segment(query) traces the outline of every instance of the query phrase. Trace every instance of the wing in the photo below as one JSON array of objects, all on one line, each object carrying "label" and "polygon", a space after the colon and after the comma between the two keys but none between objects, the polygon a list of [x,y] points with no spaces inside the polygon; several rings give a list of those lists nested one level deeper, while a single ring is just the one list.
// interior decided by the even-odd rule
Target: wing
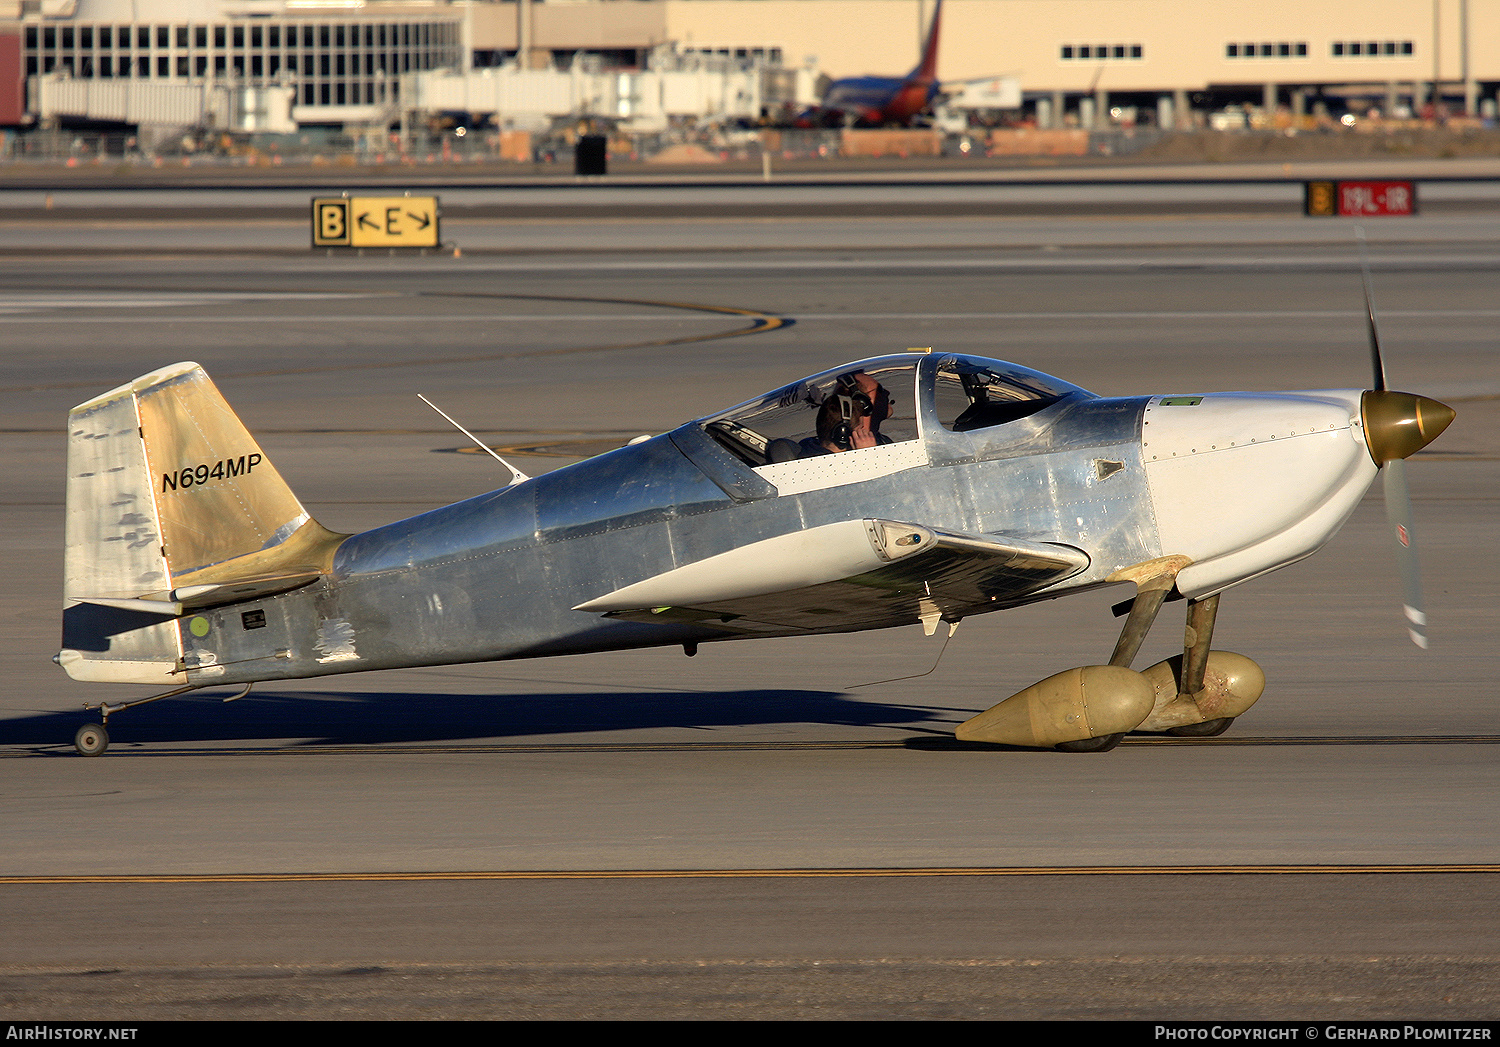
[{"label": "wing", "polygon": [[635,621],[693,623],[743,634],[837,632],[921,622],[930,634],[939,622],[1002,607],[1087,568],[1090,558],[1077,548],[1004,536],[968,534],[889,520],[865,519],[829,524],[760,541],[649,578],[576,606],[575,610],[601,612],[608,617]]}]

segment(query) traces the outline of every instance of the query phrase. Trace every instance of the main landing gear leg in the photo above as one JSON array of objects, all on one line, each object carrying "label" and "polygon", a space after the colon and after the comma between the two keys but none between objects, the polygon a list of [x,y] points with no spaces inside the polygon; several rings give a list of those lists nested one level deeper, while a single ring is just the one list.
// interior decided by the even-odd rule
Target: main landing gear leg
[{"label": "main landing gear leg", "polygon": [[1264,687],[1264,673],[1253,660],[1233,652],[1211,649],[1220,598],[1218,594],[1188,601],[1182,654],[1158,663],[1141,672],[1156,692],[1152,712],[1135,728],[1139,731],[1190,737],[1212,737],[1221,734],[1262,695]]},{"label": "main landing gear leg", "polygon": [[[1129,669],[1145,639],[1175,581],[1176,564],[1168,564],[1166,570],[1137,578],[1137,592],[1109,663],[1110,666]],[[1078,753],[1109,751],[1118,745],[1127,732],[1120,731],[1111,734],[1083,739],[1061,742],[1054,746],[1060,751]]]},{"label": "main landing gear leg", "polygon": [[1136,595],[1109,664],[1129,669],[1168,594],[1168,588],[1141,589]]},{"label": "main landing gear leg", "polygon": [[[1220,594],[1215,594],[1200,600],[1189,601],[1185,631],[1181,678],[1179,682],[1179,700],[1194,700],[1204,689],[1207,666],[1219,602]],[[1234,721],[1234,716],[1226,716],[1195,723],[1168,728],[1167,734],[1191,737],[1213,737],[1224,733]]]}]

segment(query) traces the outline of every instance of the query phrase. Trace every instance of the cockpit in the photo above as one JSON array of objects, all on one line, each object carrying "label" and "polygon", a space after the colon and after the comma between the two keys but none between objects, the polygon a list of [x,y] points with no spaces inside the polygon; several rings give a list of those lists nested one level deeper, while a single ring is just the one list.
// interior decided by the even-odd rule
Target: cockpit
[{"label": "cockpit", "polygon": [[[941,433],[966,433],[996,428],[1036,414],[1066,398],[1091,395],[1073,385],[1021,366],[996,360],[950,354],[907,354],[870,359],[806,378],[702,421],[703,430],[735,457],[781,486],[787,477],[809,475],[806,467],[788,470],[788,463],[820,463],[813,469],[835,483],[848,482],[926,462],[923,442]],[[837,465],[826,459],[846,459]]]},{"label": "cockpit", "polygon": [[873,360],[806,378],[705,421],[704,429],[718,442],[748,466],[757,467],[919,439],[915,397],[917,360],[911,356]]}]

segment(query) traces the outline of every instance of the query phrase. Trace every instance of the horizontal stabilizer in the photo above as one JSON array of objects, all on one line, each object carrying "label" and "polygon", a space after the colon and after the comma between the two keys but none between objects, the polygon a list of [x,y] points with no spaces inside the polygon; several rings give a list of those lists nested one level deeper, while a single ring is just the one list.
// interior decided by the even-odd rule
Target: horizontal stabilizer
[{"label": "horizontal stabilizer", "polygon": [[150,593],[128,598],[94,596],[77,598],[75,602],[179,617],[186,612],[249,600],[295,589],[318,579],[321,575],[315,572],[242,577],[225,583],[188,585],[159,593]]}]

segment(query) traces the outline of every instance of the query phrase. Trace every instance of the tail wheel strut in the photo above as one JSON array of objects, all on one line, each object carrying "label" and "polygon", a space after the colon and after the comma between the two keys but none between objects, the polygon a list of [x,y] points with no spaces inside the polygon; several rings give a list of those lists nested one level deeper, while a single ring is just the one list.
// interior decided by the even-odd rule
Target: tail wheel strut
[{"label": "tail wheel strut", "polygon": [[[182,694],[200,688],[198,684],[189,684],[151,697],[117,704],[103,703],[96,707],[100,711],[102,723],[86,724],[75,733],[74,744],[79,754],[85,756],[101,756],[109,746],[109,735],[106,726],[110,715],[126,709]],[[246,684],[242,690],[223,701],[228,702],[245,696],[251,689],[253,682]],[[85,704],[85,709],[93,708]]]}]

